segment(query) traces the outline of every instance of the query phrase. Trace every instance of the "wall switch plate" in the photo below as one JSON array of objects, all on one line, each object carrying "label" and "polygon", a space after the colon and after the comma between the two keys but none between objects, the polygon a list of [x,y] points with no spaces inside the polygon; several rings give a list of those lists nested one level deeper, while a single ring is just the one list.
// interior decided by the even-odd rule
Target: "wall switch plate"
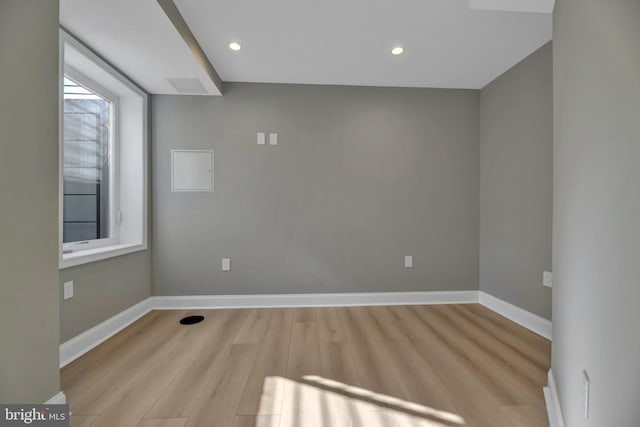
[{"label": "wall switch plate", "polygon": [[222,261],[222,271],[230,271],[230,258],[223,258]]},{"label": "wall switch plate", "polygon": [[67,281],[69,282],[64,282],[63,288],[64,292],[64,300],[67,300],[73,298],[74,294],[74,282],[72,281]]},{"label": "wall switch plate", "polygon": [[269,144],[272,145],[277,145],[278,143],[278,134],[276,133],[270,133],[269,136]]},{"label": "wall switch plate", "polygon": [[404,266],[407,268],[412,268],[413,266],[413,257],[411,256],[405,256]]},{"label": "wall switch plate", "polygon": [[583,370],[582,375],[582,404],[584,411],[584,418],[587,419],[589,418],[590,394],[590,379],[586,371],[587,370]]},{"label": "wall switch plate", "polygon": [[265,145],[265,134],[264,132],[261,132],[257,133],[257,145]]},{"label": "wall switch plate", "polygon": [[552,273],[547,271],[544,271],[543,274],[543,286],[547,287],[552,288]]}]

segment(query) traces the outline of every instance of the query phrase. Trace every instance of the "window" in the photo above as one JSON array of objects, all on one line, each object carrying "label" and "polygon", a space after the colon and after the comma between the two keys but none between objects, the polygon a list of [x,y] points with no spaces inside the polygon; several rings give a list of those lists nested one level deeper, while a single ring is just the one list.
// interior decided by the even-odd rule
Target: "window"
[{"label": "window", "polygon": [[60,189],[60,267],[63,268],[146,249],[147,205],[147,94],[72,36],[61,30],[61,40],[64,62],[61,82]]},{"label": "window", "polygon": [[78,248],[85,249],[113,244],[117,239],[117,208],[110,193],[115,187],[115,162],[112,162],[117,146],[114,117],[117,113],[117,97],[79,73],[67,67],[64,78],[63,145],[64,158],[63,165],[63,242],[65,251],[70,252]]}]

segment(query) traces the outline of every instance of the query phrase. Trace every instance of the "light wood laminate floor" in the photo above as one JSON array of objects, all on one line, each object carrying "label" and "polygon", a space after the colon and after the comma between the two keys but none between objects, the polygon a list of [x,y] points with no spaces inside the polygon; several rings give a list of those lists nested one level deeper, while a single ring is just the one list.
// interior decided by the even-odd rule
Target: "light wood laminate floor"
[{"label": "light wood laminate floor", "polygon": [[[542,389],[550,363],[550,342],[477,304],[456,305],[311,308],[153,311],[63,369],[60,376],[72,413],[72,426],[111,427],[185,427],[204,426],[227,427],[340,427],[443,426],[512,427],[548,426]],[[204,322],[190,326],[179,325],[179,319],[190,314],[204,314]]]}]

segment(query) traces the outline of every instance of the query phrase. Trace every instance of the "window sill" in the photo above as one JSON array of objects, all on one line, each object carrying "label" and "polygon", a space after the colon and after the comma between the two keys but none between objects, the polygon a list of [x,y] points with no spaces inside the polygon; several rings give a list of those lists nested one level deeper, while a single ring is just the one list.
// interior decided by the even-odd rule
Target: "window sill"
[{"label": "window sill", "polygon": [[103,260],[128,254],[148,249],[147,248],[147,244],[134,243],[132,244],[120,244],[85,250],[76,252],[63,254],[59,264],[59,268],[62,269]]}]

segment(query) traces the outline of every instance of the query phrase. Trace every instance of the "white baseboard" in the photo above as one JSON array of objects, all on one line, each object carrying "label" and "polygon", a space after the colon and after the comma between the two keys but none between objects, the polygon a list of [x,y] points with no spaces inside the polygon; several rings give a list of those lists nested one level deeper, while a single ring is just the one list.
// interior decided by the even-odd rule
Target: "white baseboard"
[{"label": "white baseboard", "polygon": [[363,306],[386,305],[414,305],[479,303],[534,332],[551,340],[551,322],[483,292],[479,291],[457,291],[429,292],[420,292],[341,293],[307,294],[226,295],[166,296],[158,296],[150,297],[79,335],[60,345],[60,367],[63,367],[109,338],[152,310],[192,309],[247,308]]},{"label": "white baseboard", "polygon": [[392,292],[370,293],[340,293],[306,294],[225,295],[213,296],[161,296],[151,297],[153,309],[203,309],[226,308],[258,308],[293,307],[327,307],[350,306],[397,305],[457,304],[472,303],[478,303],[478,296],[477,291],[452,291],[448,292]]},{"label": "white baseboard", "polygon": [[50,405],[59,404],[65,404],[66,402],[66,395],[61,391],[55,395],[44,403],[45,404],[52,404]]},{"label": "white baseboard", "polygon": [[534,314],[505,301],[495,297],[482,291],[479,291],[479,303],[488,308],[530,330],[550,340],[552,339],[552,322]]},{"label": "white baseboard", "polygon": [[565,427],[565,425],[559,400],[556,386],[552,370],[549,370],[548,375],[548,385],[543,389],[546,407],[547,407],[547,412],[550,424],[550,427]]},{"label": "white baseboard", "polygon": [[62,368],[85,353],[97,346],[147,313],[152,310],[150,298],[148,298],[131,307],[60,345],[60,367]]}]

